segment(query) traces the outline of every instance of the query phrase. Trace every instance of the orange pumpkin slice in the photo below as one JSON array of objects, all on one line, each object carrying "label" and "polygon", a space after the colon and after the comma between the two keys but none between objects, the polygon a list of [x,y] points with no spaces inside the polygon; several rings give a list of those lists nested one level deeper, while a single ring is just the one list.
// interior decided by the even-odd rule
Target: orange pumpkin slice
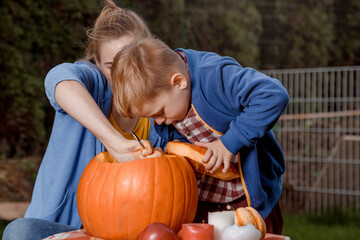
[{"label": "orange pumpkin slice", "polygon": [[223,166],[222,166],[213,173],[212,174],[205,169],[207,163],[203,163],[202,160],[207,150],[206,148],[201,147],[193,145],[188,143],[176,142],[169,142],[166,147],[168,154],[174,154],[185,157],[188,161],[192,167],[197,177],[202,177],[204,174],[212,177],[227,181],[240,177],[238,170],[231,164],[229,170],[225,173],[222,172]]},{"label": "orange pumpkin slice", "polygon": [[247,224],[251,224],[261,232],[261,236],[260,240],[264,239],[266,232],[266,225],[263,219],[259,213],[258,214],[257,210],[251,207],[241,207],[236,209],[234,217],[235,223],[235,224],[239,226],[246,226]]}]

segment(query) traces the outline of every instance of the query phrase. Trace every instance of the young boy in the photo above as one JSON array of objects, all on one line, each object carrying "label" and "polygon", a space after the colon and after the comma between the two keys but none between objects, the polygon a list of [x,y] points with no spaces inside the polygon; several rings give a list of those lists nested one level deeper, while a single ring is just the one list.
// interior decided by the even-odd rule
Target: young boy
[{"label": "young boy", "polygon": [[[214,53],[182,49],[172,50],[160,40],[152,38],[146,38],[126,46],[115,56],[111,71],[113,82],[112,87],[115,105],[124,116],[153,117],[157,125],[156,129],[161,136],[169,141],[178,139],[208,148],[203,160],[207,165],[208,171],[213,172],[223,164],[225,173],[230,165],[240,162],[239,167],[241,178],[230,181],[224,181],[206,176],[198,180],[199,200],[198,212],[195,221],[206,220],[208,211],[221,211],[230,206],[234,208],[249,205],[257,209],[265,220],[268,232],[281,233],[283,221],[278,201],[282,191],[282,177],[285,167],[282,151],[275,138],[272,129],[278,119],[288,104],[289,98],[286,90],[279,81],[250,68],[244,68],[232,58],[220,56]],[[239,152],[240,160],[235,157]]]}]

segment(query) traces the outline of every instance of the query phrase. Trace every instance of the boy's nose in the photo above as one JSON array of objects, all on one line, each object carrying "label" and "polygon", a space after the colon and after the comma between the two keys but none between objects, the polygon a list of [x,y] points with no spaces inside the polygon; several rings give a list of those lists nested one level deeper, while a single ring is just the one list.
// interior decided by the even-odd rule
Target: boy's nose
[{"label": "boy's nose", "polygon": [[165,118],[155,118],[155,122],[159,125],[163,124],[165,120]]}]

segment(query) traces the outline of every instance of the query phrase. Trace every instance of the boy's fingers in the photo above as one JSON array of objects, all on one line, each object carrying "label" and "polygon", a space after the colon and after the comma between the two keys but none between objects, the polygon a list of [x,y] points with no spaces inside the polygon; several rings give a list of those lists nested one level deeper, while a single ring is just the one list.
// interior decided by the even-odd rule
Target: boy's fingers
[{"label": "boy's fingers", "polygon": [[224,161],[224,167],[222,171],[224,173],[226,173],[229,169],[230,165],[230,161]]},{"label": "boy's fingers", "polygon": [[211,169],[210,173],[214,173],[222,164],[221,158],[220,160],[218,157],[218,161],[217,159],[215,166]]},{"label": "boy's fingers", "polygon": [[217,157],[213,155],[210,159],[205,168],[207,169],[205,170],[209,170],[212,169],[215,165],[217,161]]},{"label": "boy's fingers", "polygon": [[203,163],[207,163],[209,161],[213,154],[211,150],[208,149],[205,154],[202,160]]},{"label": "boy's fingers", "polygon": [[203,147],[208,148],[208,147],[210,143],[204,142],[195,142],[194,145],[201,147]]}]

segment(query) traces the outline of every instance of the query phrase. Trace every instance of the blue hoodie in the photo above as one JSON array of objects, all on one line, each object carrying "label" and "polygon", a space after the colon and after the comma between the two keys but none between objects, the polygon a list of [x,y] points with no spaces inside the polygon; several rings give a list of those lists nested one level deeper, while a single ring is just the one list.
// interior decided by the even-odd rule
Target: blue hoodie
[{"label": "blue hoodie", "polygon": [[[234,154],[240,153],[240,172],[248,204],[257,209],[264,218],[268,215],[280,197],[282,189],[282,175],[286,169],[282,151],[274,136],[272,129],[276,122],[287,106],[289,99],[287,91],[279,81],[251,68],[244,68],[231,57],[222,57],[214,53],[197,51],[189,49],[177,49],[185,54],[188,64],[191,79],[192,97],[191,101],[197,115],[202,121],[214,131],[224,134],[219,138],[228,150]],[[184,140],[183,136],[171,125],[163,125],[155,127],[160,136],[168,141],[176,138]]]}]

